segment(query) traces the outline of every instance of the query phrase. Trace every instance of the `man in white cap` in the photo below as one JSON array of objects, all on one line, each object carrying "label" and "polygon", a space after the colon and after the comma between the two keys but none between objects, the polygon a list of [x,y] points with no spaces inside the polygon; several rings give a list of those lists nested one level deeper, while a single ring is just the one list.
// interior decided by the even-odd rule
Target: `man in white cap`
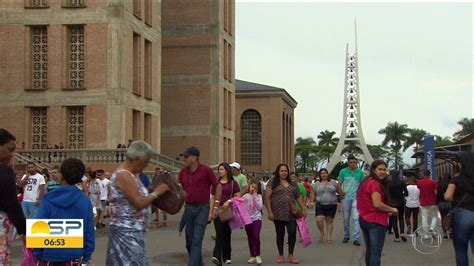
[{"label": "man in white cap", "polygon": [[248,184],[247,177],[241,173],[241,167],[239,163],[235,162],[229,165],[232,167],[232,171],[233,173],[234,179],[239,185],[241,193],[241,196],[245,194],[247,191]]}]

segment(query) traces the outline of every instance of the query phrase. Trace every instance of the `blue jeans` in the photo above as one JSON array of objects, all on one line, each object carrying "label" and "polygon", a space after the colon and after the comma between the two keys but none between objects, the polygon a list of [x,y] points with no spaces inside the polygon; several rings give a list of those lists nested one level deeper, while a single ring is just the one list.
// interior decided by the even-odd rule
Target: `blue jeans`
[{"label": "blue jeans", "polygon": [[22,201],[21,204],[25,218],[28,219],[32,219],[36,218],[37,209],[36,202],[30,202]]},{"label": "blue jeans", "polygon": [[366,246],[365,257],[366,266],[381,266],[381,256],[385,240],[386,226],[381,225],[376,223],[371,223],[367,222],[360,218],[360,226],[362,230],[365,243]]},{"label": "blue jeans", "polygon": [[344,220],[344,238],[346,239],[350,239],[350,223],[351,213],[354,224],[353,240],[360,240],[359,214],[357,208],[357,200],[353,198],[344,198],[343,202],[343,206],[344,214],[343,212]]},{"label": "blue jeans", "polygon": [[466,266],[470,265],[468,255],[468,246],[470,241],[471,247],[471,251],[474,255],[474,212],[463,208],[456,208],[453,221],[453,244],[455,252],[456,258],[456,266]]},{"label": "blue jeans", "polygon": [[186,244],[186,248],[188,252],[189,256],[188,266],[202,266],[204,265],[202,257],[202,243],[208,221],[209,213],[210,209],[209,204],[204,204],[196,205],[186,204],[184,213],[182,218],[185,224]]}]

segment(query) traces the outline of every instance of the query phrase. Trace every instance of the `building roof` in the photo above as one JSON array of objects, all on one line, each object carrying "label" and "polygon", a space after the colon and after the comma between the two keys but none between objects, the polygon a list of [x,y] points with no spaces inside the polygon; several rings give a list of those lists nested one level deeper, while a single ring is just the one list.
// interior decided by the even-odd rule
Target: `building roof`
[{"label": "building roof", "polygon": [[472,143],[472,142],[474,139],[474,133],[472,134],[470,134],[459,140],[454,144],[463,144]]},{"label": "building roof", "polygon": [[256,83],[240,80],[236,79],[235,87],[237,96],[251,94],[255,96],[260,96],[279,95],[293,108],[297,107],[297,102],[285,89],[277,87]]}]

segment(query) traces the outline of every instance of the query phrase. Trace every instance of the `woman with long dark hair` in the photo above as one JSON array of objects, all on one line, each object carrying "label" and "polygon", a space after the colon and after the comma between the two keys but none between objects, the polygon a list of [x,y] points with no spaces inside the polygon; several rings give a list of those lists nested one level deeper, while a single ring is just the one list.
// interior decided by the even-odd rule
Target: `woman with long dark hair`
[{"label": "woman with long dark hair", "polygon": [[[213,186],[211,192],[212,196],[210,201],[216,200],[219,204],[219,208],[226,209],[231,208],[232,198],[240,196],[240,188],[238,183],[234,180],[231,166],[227,163],[221,163],[218,167],[219,182],[221,186],[222,191],[220,199],[214,199],[216,190],[216,186]],[[219,265],[223,263],[227,264],[231,264],[231,230],[228,221],[221,221],[219,217],[214,219],[214,223],[216,235],[215,244],[213,252],[212,263]]]},{"label": "woman with long dark hair", "polygon": [[14,234],[13,227],[15,227],[19,235],[24,235],[26,230],[26,220],[17,198],[17,191],[15,175],[10,163],[16,148],[16,137],[3,128],[0,128],[0,247],[0,265],[11,265],[12,261],[11,252],[11,248]]},{"label": "woman with long dark hair", "polygon": [[[319,174],[320,180],[315,183],[311,192],[310,203],[310,207],[316,203],[315,213],[316,217],[316,224],[319,230],[320,234],[319,238],[319,242],[323,242],[325,237],[327,236],[327,243],[332,243],[333,223],[334,218],[337,211],[337,204],[338,198],[337,193],[341,194],[341,191],[336,181],[330,178],[328,170],[324,168],[319,170]],[[325,233],[325,226],[327,229],[327,235]]]},{"label": "woman with long dark hair", "polygon": [[288,254],[288,262],[292,264],[298,264],[299,262],[297,258],[293,256],[296,239],[297,226],[294,213],[292,211],[292,205],[297,200],[303,209],[303,215],[306,216],[306,208],[299,191],[297,187],[290,181],[289,168],[286,164],[279,164],[276,169],[273,178],[269,180],[267,188],[265,192],[266,200],[265,204],[268,212],[268,219],[274,222],[276,233],[276,238],[279,255],[277,259],[277,263],[284,263],[284,253],[283,251],[285,235],[285,227],[288,233],[288,243],[289,249]]},{"label": "woman with long dark hair", "polygon": [[474,152],[465,152],[458,155],[461,167],[459,175],[453,178],[446,191],[445,196],[446,200],[453,203],[455,210],[453,221],[453,242],[456,258],[456,266],[469,266],[468,251],[468,245],[471,244],[471,252],[474,253]]},{"label": "woman with long dark hair", "polygon": [[387,172],[387,164],[381,160],[376,160],[371,164],[369,176],[363,181],[359,187],[357,194],[357,206],[360,216],[360,226],[363,233],[366,248],[365,257],[366,266],[377,266],[381,265],[381,256],[385,239],[385,233],[388,223],[388,219],[389,215],[397,215],[398,211],[397,208],[390,207],[387,203],[390,202],[388,188],[386,178]]},{"label": "woman with long dark hair", "polygon": [[390,171],[390,180],[388,183],[390,195],[390,206],[395,208],[398,210],[398,214],[390,217],[390,223],[392,224],[395,236],[394,242],[399,242],[402,240],[406,243],[407,239],[404,234],[405,230],[404,211],[405,199],[408,195],[408,192],[405,183],[401,181],[398,171]]},{"label": "woman with long dark hair", "polygon": [[[438,206],[439,211],[441,215],[441,221],[443,221],[449,212],[451,208],[451,202],[446,201],[444,197],[444,193],[445,193],[451,181],[451,174],[446,172],[442,176],[442,177],[438,179],[438,185],[437,190],[436,199]],[[444,238],[448,238],[448,233],[443,227]]]}]

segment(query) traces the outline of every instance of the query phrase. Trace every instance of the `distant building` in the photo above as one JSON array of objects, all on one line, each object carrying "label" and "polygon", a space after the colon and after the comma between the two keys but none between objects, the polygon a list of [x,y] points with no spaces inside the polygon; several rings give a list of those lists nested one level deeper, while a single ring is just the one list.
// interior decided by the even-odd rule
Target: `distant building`
[{"label": "distant building", "polygon": [[[453,176],[460,169],[457,169],[456,156],[457,152],[474,152],[474,134],[470,134],[451,145],[438,147],[435,148],[435,154],[436,176],[438,177],[445,173],[449,173]],[[425,169],[423,161],[423,146],[411,157],[416,159],[418,163],[413,167],[420,173],[420,177]]]},{"label": "distant building", "polygon": [[236,80],[236,105],[235,116],[237,120],[236,127],[236,159],[247,170],[253,172],[273,172],[278,164],[285,163],[289,165],[290,169],[294,169],[294,113],[297,103],[285,89],[240,80]]}]

